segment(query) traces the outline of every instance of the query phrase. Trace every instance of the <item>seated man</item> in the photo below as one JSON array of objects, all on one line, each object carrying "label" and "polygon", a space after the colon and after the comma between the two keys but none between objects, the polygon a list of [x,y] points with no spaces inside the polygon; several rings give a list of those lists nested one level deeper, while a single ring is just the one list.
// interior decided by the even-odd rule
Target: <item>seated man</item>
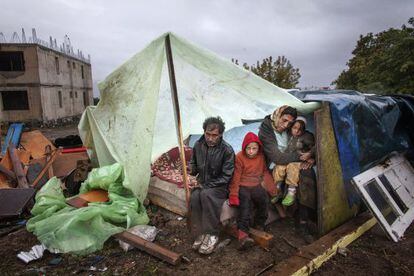
[{"label": "seated man", "polygon": [[234,160],[235,156],[232,147],[221,138],[225,128],[224,123],[220,117],[210,117],[205,120],[203,124],[204,134],[194,145],[192,158],[190,162],[191,171],[191,175],[197,175],[198,186],[193,188],[190,199],[191,217],[191,223],[193,232],[197,237],[192,248],[202,254],[208,254],[212,253],[218,241],[221,208],[228,195],[228,184],[230,183],[234,169]]}]

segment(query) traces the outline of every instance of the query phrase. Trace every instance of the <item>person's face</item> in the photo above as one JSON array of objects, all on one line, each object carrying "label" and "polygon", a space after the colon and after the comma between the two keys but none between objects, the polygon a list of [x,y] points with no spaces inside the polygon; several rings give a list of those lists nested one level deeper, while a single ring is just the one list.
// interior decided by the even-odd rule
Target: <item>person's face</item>
[{"label": "person's face", "polygon": [[281,116],[277,123],[277,127],[276,130],[280,133],[281,133],[288,129],[294,120],[295,119],[292,115],[288,114],[285,114]]},{"label": "person's face", "polygon": [[218,128],[210,129],[208,127],[204,133],[205,138],[206,142],[209,147],[213,147],[217,145],[221,138],[222,134],[219,133],[219,129]]},{"label": "person's face", "polygon": [[295,122],[292,127],[291,130],[291,132],[294,137],[298,137],[302,135],[303,133],[303,131],[301,127],[301,124],[297,122]]},{"label": "person's face", "polygon": [[259,151],[259,147],[258,143],[254,142],[250,143],[249,143],[245,149],[246,154],[248,158],[253,158],[257,155]]}]

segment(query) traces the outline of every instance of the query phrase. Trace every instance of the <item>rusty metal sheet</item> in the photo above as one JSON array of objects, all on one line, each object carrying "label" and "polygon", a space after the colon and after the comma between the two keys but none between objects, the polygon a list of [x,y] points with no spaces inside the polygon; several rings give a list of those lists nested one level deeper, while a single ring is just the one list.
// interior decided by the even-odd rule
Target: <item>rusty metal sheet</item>
[{"label": "rusty metal sheet", "polygon": [[89,158],[86,152],[77,152],[75,153],[70,153],[60,154],[56,159],[53,164],[53,167],[54,175],[58,177],[63,177],[67,175],[72,171],[77,168],[77,164],[78,160],[89,160]]},{"label": "rusty metal sheet", "polygon": [[45,146],[50,145],[52,151],[56,149],[52,143],[38,130],[34,130],[34,131],[27,132],[23,132],[22,136],[21,137],[20,143],[26,150],[31,152],[33,158],[36,159],[43,157],[45,154]]},{"label": "rusty metal sheet", "polygon": [[14,189],[0,189],[0,218],[8,217],[17,216],[21,215],[31,199],[34,197],[36,189],[31,188],[18,188]]},{"label": "rusty metal sheet", "polygon": [[[75,153],[71,153],[59,154],[53,163],[52,167],[53,167],[54,176],[61,178],[66,176],[74,170],[76,169],[78,160],[89,160],[89,158],[86,152],[77,152]],[[31,160],[31,164],[37,163],[41,165],[42,167],[45,166],[46,162],[46,158],[42,156],[42,158]]]}]

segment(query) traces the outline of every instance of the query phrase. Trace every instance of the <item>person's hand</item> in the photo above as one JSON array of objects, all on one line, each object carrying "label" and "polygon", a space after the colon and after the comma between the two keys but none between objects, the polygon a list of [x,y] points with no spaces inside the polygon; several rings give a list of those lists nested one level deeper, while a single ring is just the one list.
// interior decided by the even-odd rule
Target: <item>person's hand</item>
[{"label": "person's hand", "polygon": [[198,183],[197,182],[193,182],[193,184],[189,179],[188,184],[188,186],[190,190],[191,190],[197,187],[198,185]]},{"label": "person's hand", "polygon": [[301,153],[300,156],[300,160],[302,161],[306,161],[312,157],[312,156],[311,152],[307,152],[305,153]]},{"label": "person's hand", "polygon": [[229,206],[239,206],[239,202],[240,204],[238,196],[230,195],[229,198]]},{"label": "person's hand", "polygon": [[315,160],[312,158],[308,159],[306,162],[302,162],[300,166],[301,169],[304,170],[312,168],[313,164],[314,166]]}]

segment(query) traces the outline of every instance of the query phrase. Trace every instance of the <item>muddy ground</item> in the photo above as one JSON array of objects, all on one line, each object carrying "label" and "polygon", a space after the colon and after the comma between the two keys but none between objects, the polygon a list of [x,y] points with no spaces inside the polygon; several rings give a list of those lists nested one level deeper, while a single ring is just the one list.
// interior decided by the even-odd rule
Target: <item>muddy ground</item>
[{"label": "muddy ground", "polygon": [[[275,236],[272,248],[268,251],[256,246],[247,251],[237,251],[237,241],[231,238],[231,243],[209,256],[201,256],[191,249],[192,239],[188,232],[185,219],[155,206],[149,205],[147,210],[151,220],[150,224],[155,226],[162,231],[157,235],[156,242],[176,252],[182,253],[187,259],[177,266],[172,266],[136,249],[126,252],[121,249],[117,241],[112,238],[106,242],[104,248],[100,251],[90,255],[81,257],[68,254],[56,254],[46,253],[42,259],[25,264],[15,256],[21,251],[29,251],[32,246],[38,244],[36,237],[22,228],[9,234],[0,237],[0,275],[37,275],[41,274],[56,275],[167,275],[254,275],[271,264],[276,264],[286,258],[293,255],[299,247],[306,245],[305,240],[295,232],[293,218],[288,218],[271,224],[268,231]],[[315,274],[320,275],[414,275],[414,226],[410,227],[407,231],[404,239],[398,243],[391,242],[379,227],[377,225],[348,247],[347,256],[337,255],[321,267]],[[50,139],[78,133],[75,126],[56,129],[41,130]],[[275,271],[273,267],[261,275],[270,275]],[[230,238],[223,233],[221,240]],[[3,231],[8,228],[0,228],[0,236]]]}]

